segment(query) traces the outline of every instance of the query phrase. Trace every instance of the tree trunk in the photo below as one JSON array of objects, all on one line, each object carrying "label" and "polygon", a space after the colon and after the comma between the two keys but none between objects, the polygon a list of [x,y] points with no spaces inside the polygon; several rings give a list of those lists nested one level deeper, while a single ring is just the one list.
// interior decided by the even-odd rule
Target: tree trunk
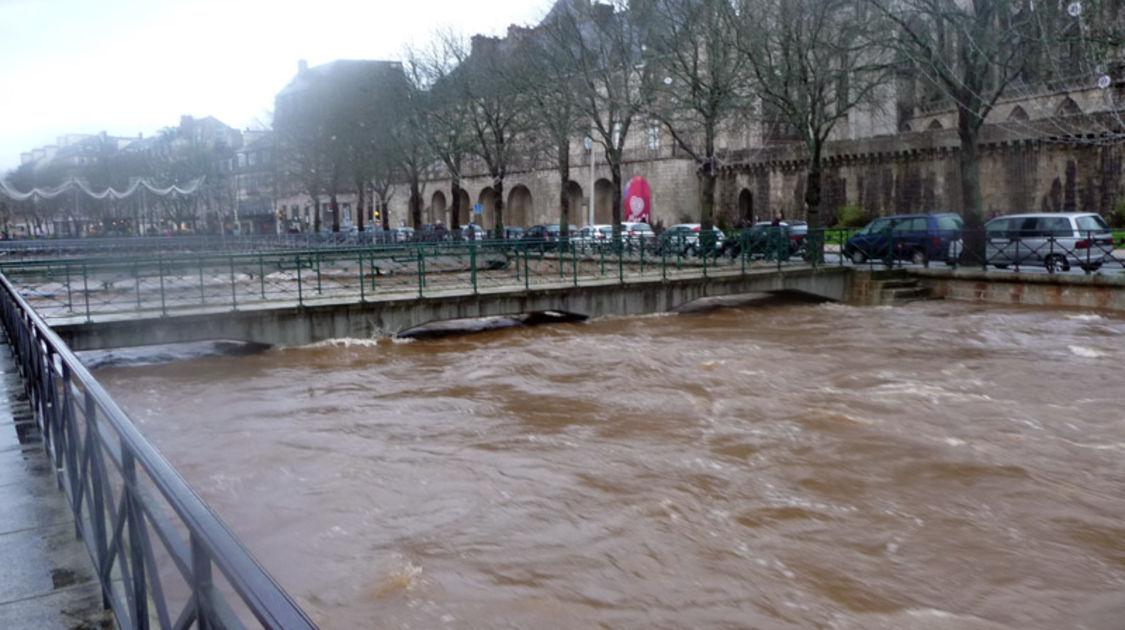
[{"label": "tree trunk", "polygon": [[558,168],[558,172],[560,184],[559,208],[560,212],[560,237],[565,244],[569,236],[570,216],[570,199],[567,188],[569,181],[569,155],[565,146],[561,146],[559,151]]},{"label": "tree trunk", "polygon": [[963,246],[960,262],[966,264],[984,264],[986,256],[986,241],[983,231],[983,206],[980,186],[978,128],[967,109],[960,107],[958,114],[958,135],[960,142],[958,159],[962,201],[961,215],[964,221]]},{"label": "tree trunk", "polygon": [[960,141],[959,164],[959,170],[962,198],[962,215],[967,229],[980,229],[983,225],[983,213],[979,171],[979,146],[977,134],[977,127],[967,111],[961,107],[958,114],[958,136]]},{"label": "tree trunk", "polygon": [[819,209],[821,201],[822,173],[819,147],[814,152],[807,171],[805,198],[808,229],[805,239],[805,259],[815,264],[823,261],[823,233],[819,230],[821,222]]},{"label": "tree trunk", "polygon": [[612,195],[612,212],[613,236],[615,244],[620,244],[621,240],[622,197],[622,179],[620,161],[619,155],[618,158],[611,161],[611,180],[613,188]]},{"label": "tree trunk", "polygon": [[332,214],[332,232],[337,233],[340,231],[340,221],[339,206],[337,200],[337,194],[334,189],[330,195],[330,206]]},{"label": "tree trunk", "polygon": [[810,229],[814,229],[820,227],[820,222],[819,211],[821,200],[821,192],[822,172],[818,159],[816,162],[810,161],[806,176],[806,188],[804,198],[806,206],[806,219]]},{"label": "tree trunk", "polygon": [[451,196],[452,194],[451,206],[450,229],[454,231],[460,230],[460,206],[461,188],[459,175],[454,174],[451,181]]},{"label": "tree trunk", "polygon": [[356,215],[356,221],[357,229],[360,233],[364,231],[365,186],[363,184],[362,180],[357,180],[356,185],[357,196]]},{"label": "tree trunk", "polygon": [[314,200],[313,233],[319,233],[321,228],[321,205],[318,196]]},{"label": "tree trunk", "polygon": [[494,180],[493,189],[495,197],[494,206],[495,210],[494,217],[495,238],[504,239],[503,202],[503,175],[495,175]]},{"label": "tree trunk", "polygon": [[410,185],[410,196],[409,203],[412,225],[415,230],[421,230],[422,226],[422,205],[421,194],[417,175],[412,177]]},{"label": "tree trunk", "polygon": [[700,230],[699,239],[702,252],[710,252],[713,248],[716,240],[713,229],[714,223],[714,207],[715,175],[709,158],[701,164],[700,177]]}]

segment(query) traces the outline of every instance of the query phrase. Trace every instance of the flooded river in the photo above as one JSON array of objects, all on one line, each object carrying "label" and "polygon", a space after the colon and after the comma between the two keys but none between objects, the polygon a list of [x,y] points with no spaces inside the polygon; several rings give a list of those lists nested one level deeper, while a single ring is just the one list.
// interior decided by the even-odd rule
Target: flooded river
[{"label": "flooded river", "polygon": [[1122,628],[1125,607],[1125,318],[1072,311],[988,308],[950,302],[925,302],[899,308],[783,303],[689,315],[621,318],[408,343],[345,340],[242,357],[204,358],[157,366],[101,368],[96,374],[156,444],[322,628],[728,628],[929,629]]}]

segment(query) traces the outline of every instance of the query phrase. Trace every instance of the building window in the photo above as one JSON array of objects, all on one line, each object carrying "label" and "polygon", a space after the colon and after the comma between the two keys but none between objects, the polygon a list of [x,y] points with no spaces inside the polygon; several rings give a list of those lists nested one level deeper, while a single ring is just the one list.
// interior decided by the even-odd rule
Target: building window
[{"label": "building window", "polygon": [[660,128],[658,123],[654,121],[649,123],[648,130],[648,148],[651,150],[658,150],[660,147]]}]

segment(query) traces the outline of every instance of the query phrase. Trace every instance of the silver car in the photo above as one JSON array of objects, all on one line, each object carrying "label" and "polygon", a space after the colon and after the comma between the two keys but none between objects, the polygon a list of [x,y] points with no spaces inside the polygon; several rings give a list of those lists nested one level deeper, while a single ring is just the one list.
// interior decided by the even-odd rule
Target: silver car
[{"label": "silver car", "polygon": [[1036,213],[997,217],[985,223],[987,263],[1002,269],[1010,265],[1025,265],[1044,266],[1048,272],[1067,271],[1074,265],[1088,272],[1096,270],[1105,262],[1113,260],[1113,237],[1108,225],[1097,213]]}]

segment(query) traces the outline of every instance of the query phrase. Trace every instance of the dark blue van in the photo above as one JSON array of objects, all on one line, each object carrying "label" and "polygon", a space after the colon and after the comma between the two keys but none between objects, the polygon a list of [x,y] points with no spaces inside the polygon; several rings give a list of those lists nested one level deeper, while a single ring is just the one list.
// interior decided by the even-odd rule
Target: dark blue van
[{"label": "dark blue van", "polygon": [[858,265],[870,260],[908,260],[916,264],[924,264],[929,261],[956,261],[962,248],[962,235],[963,221],[958,215],[951,213],[899,215],[877,218],[847,240],[842,254]]}]

